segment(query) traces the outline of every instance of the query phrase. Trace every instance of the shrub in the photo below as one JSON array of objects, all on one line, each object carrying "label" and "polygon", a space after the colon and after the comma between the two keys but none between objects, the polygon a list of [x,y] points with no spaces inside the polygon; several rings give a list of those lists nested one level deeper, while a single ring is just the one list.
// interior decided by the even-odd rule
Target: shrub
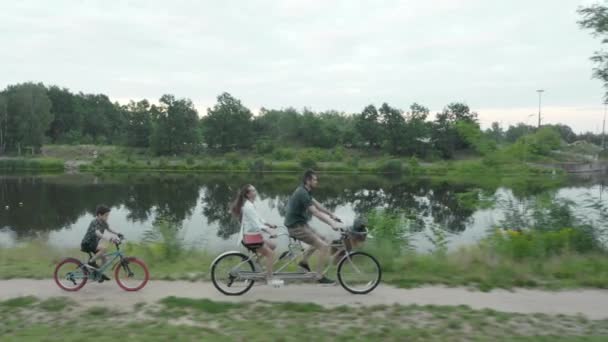
[{"label": "shrub", "polygon": [[507,230],[496,230],[489,238],[497,254],[516,259],[533,258],[544,258],[569,252],[575,252],[582,253],[597,250],[597,246],[594,241],[593,237],[587,232],[582,229],[565,228],[560,230],[550,231],[529,231]]},{"label": "shrub", "polygon": [[403,170],[403,166],[400,160],[392,159],[394,160],[388,160],[380,164],[379,169],[380,172],[389,173],[395,173],[393,174],[401,173]]},{"label": "shrub", "polygon": [[281,148],[273,151],[272,156],[273,159],[278,161],[282,161],[293,160],[295,156],[295,154],[293,150],[288,148]]},{"label": "shrub", "polygon": [[256,153],[261,154],[266,154],[271,153],[274,151],[275,147],[274,143],[270,140],[264,139],[260,139],[262,140],[258,140],[255,144],[255,149]]},{"label": "shrub", "polygon": [[300,166],[303,168],[313,168],[311,169],[317,168],[317,164],[315,160],[310,157],[305,157],[300,160]]},{"label": "shrub", "polygon": [[265,164],[264,159],[260,158],[257,159],[250,163],[249,168],[250,171],[253,172],[263,172],[265,169]]}]

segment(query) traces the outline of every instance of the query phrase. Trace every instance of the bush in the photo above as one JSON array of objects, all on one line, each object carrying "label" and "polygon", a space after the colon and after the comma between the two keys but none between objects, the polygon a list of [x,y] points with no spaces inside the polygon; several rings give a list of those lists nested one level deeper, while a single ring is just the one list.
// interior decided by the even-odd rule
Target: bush
[{"label": "bush", "polygon": [[169,165],[168,161],[164,158],[160,158],[158,162],[158,168],[161,169],[168,169]]},{"label": "bush", "polygon": [[239,157],[238,153],[234,152],[224,153],[224,158],[226,162],[226,163],[235,165],[236,164],[240,163],[239,162],[240,157]]},{"label": "bush", "polygon": [[162,218],[153,224],[153,228],[145,232],[144,233],[143,241],[148,249],[148,255],[153,257],[153,260],[157,260],[161,259],[174,261],[187,250],[185,242],[180,233],[181,225],[177,224]]},{"label": "bush", "polygon": [[262,140],[258,140],[255,145],[255,149],[256,153],[261,154],[266,154],[271,153],[273,152],[275,148],[274,144],[271,140],[263,139]]},{"label": "bush", "polygon": [[292,160],[295,158],[295,154],[293,150],[288,148],[281,148],[273,151],[272,156],[273,159],[279,161],[283,161]]},{"label": "bush", "polygon": [[408,168],[410,175],[417,176],[415,175],[419,175],[423,173],[423,170],[418,160],[415,156],[414,156],[410,158],[408,162]]},{"label": "bush", "polygon": [[313,169],[317,168],[317,164],[315,160],[310,157],[305,157],[300,160],[300,165],[302,168]]},{"label": "bush", "polygon": [[571,252],[575,252],[582,253],[594,251],[598,249],[594,239],[590,234],[582,229],[564,228],[564,229],[553,231],[534,231],[498,230],[492,234],[489,238],[496,252],[500,255],[516,259],[533,258],[544,258],[555,255]]},{"label": "bush", "polygon": [[403,166],[400,160],[392,159],[394,160],[388,160],[382,163],[379,167],[379,171],[385,173],[392,173],[396,174],[404,172],[403,171]]},{"label": "bush", "polygon": [[340,162],[344,160],[345,156],[345,151],[343,147],[341,146],[339,146],[333,150],[333,154],[331,151],[329,154],[329,159],[330,157],[332,161],[338,161]]},{"label": "bush", "polygon": [[82,137],[81,132],[77,130],[71,130],[67,132],[66,132],[61,140],[68,144],[73,145],[77,145],[81,143]]},{"label": "bush", "polygon": [[264,159],[260,158],[259,158],[250,163],[249,168],[250,171],[253,172],[263,172],[265,169],[265,164]]}]

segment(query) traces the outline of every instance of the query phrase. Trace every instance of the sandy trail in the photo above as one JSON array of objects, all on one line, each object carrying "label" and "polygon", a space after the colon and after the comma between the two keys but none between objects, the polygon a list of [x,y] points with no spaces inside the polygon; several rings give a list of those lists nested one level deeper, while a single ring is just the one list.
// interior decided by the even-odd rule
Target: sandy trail
[{"label": "sandy trail", "polygon": [[78,292],[66,292],[57,287],[53,280],[12,279],[0,281],[0,300],[32,295],[42,299],[52,297],[63,296],[71,298],[85,306],[110,306],[118,308],[131,308],[134,304],[142,302],[152,303],[168,296],[196,298],[205,298],[218,301],[254,301],[259,300],[283,302],[312,302],[328,307],[343,305],[356,306],[367,306],[383,304],[454,305],[467,305],[474,309],[488,308],[503,312],[561,314],[571,315],[582,314],[591,319],[608,319],[608,290],[587,289],[562,291],[550,291],[519,289],[514,291],[496,290],[489,292],[470,291],[464,288],[450,288],[438,286],[423,287],[412,289],[401,289],[382,284],[368,295],[352,295],[339,286],[329,286],[292,284],[277,288],[262,285],[254,286],[247,294],[237,297],[225,296],[220,293],[208,282],[166,281],[150,281],[144,289],[133,293],[126,292],[119,288],[114,281],[103,283],[89,283]]}]

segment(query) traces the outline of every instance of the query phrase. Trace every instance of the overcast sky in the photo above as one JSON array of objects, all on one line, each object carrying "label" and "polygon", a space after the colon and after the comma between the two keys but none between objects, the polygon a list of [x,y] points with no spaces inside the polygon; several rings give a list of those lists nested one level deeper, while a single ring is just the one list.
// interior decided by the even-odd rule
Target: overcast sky
[{"label": "overcast sky", "polygon": [[536,123],[537,118],[528,116],[539,111],[537,89],[545,89],[542,99],[544,122],[569,124],[576,131],[601,131],[603,113],[601,81],[591,79],[592,64],[588,58],[601,47],[599,42],[577,26],[577,7],[591,1],[571,0],[450,0],[372,1],[291,0],[261,1],[54,1],[3,1],[0,5],[0,88],[19,82],[34,81],[63,86],[75,92],[103,93],[122,103],[145,98],[155,100],[167,93],[192,99],[202,116],[220,93],[228,91],[256,113],[261,108],[308,107],[316,111],[332,109],[358,113],[365,105],[385,102],[405,110],[414,101],[429,107],[434,114],[453,101],[465,102],[478,113],[483,127],[496,120],[505,125],[517,122]]}]

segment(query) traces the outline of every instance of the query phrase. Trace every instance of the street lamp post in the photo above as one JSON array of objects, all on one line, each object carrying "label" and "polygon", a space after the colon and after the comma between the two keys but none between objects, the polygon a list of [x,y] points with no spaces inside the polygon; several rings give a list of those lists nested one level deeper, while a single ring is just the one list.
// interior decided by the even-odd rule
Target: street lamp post
[{"label": "street lamp post", "polygon": [[537,90],[536,90],[539,96],[539,101],[538,118],[538,128],[540,128],[541,124],[541,96],[544,91],[543,89],[539,89]]},{"label": "street lamp post", "polygon": [[605,132],[606,114],[606,107],[608,104],[608,103],[605,102],[604,105],[604,116],[603,120],[602,137],[602,148],[605,152],[606,149],[605,138]]}]

